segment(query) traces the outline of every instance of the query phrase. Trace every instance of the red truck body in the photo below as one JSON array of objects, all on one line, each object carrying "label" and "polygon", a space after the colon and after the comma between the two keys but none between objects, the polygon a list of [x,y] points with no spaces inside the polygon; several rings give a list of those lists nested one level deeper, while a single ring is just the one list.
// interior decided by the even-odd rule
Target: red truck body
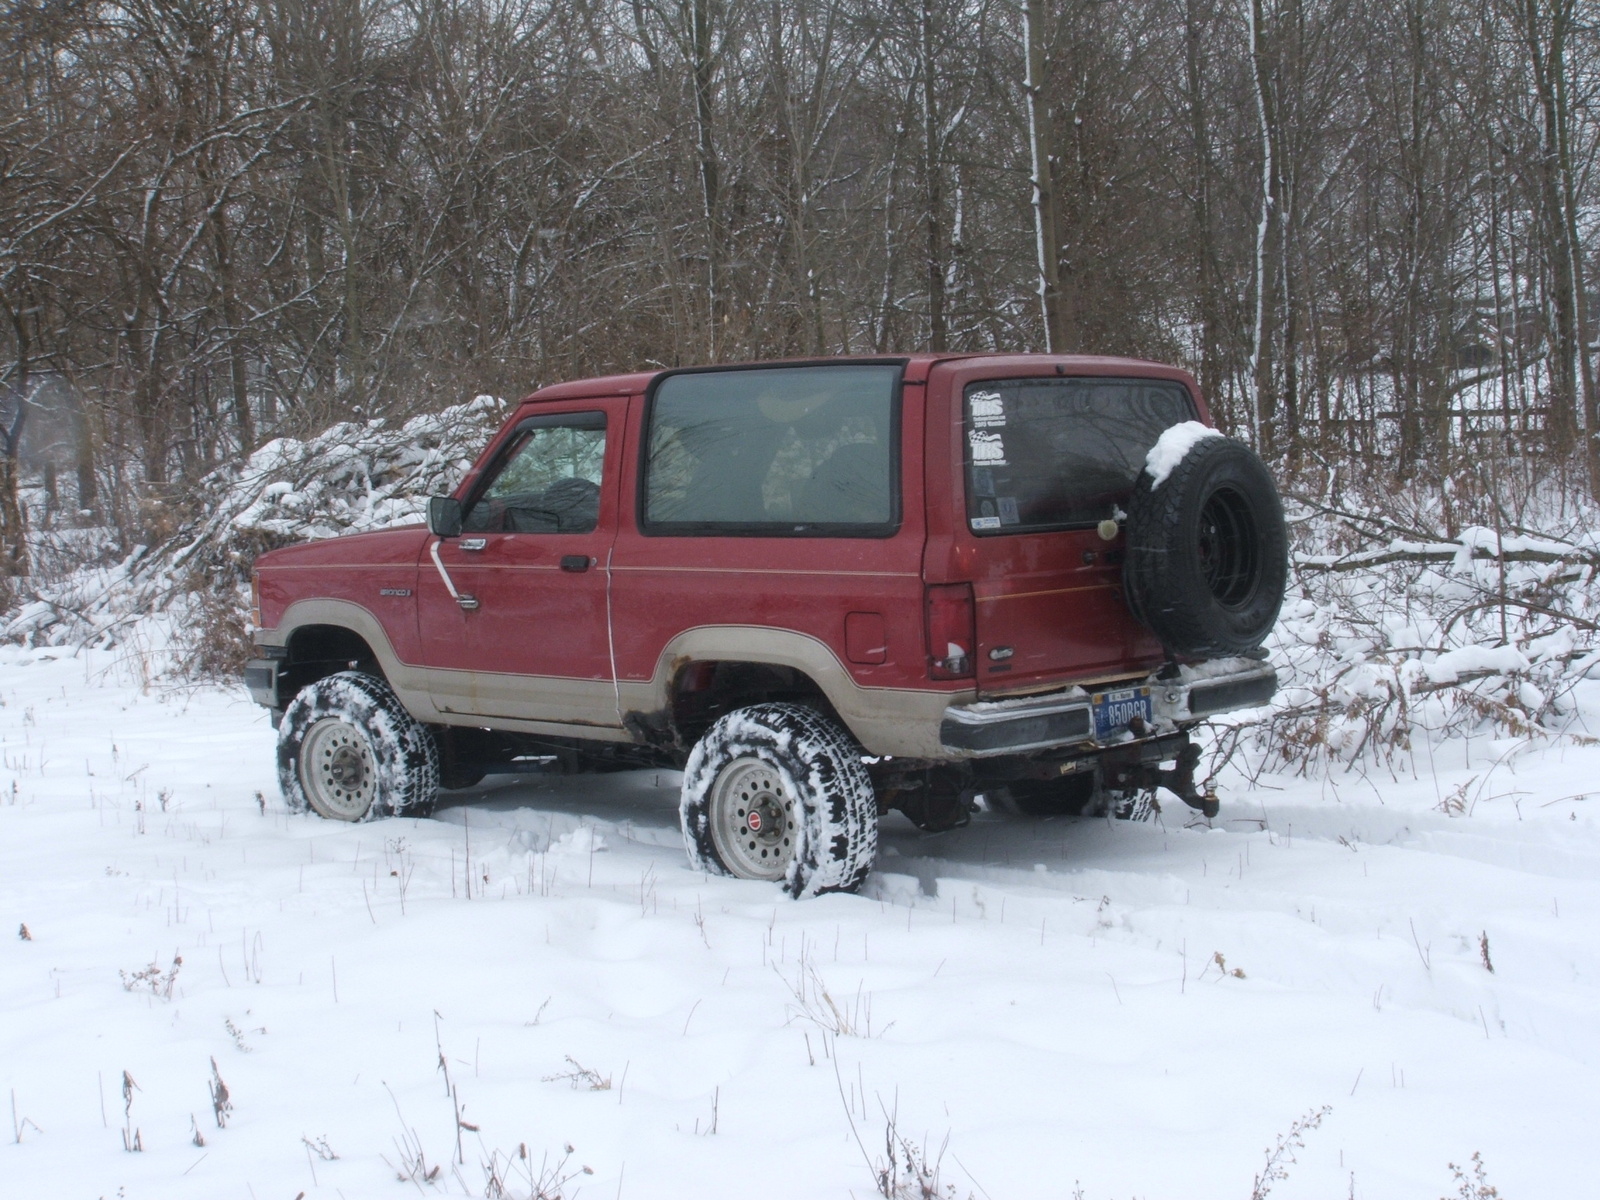
[{"label": "red truck body", "polygon": [[[481,548],[459,539],[437,543],[441,562],[458,591],[477,596],[479,607],[463,611],[430,560],[431,535],[418,525],[269,552],[257,562],[261,626],[275,631],[295,602],[334,600],[361,608],[389,644],[378,653],[398,674],[401,693],[425,691],[439,721],[490,718],[564,726],[606,739],[628,735],[628,716],[657,710],[661,670],[672,666],[669,646],[697,630],[741,624],[786,631],[816,643],[858,689],[997,698],[1103,677],[1141,676],[1163,661],[1161,645],[1119,602],[1120,557],[1092,528],[981,539],[962,521],[963,455],[961,391],[968,382],[1041,375],[1160,378],[1183,384],[1201,420],[1209,415],[1192,377],[1175,368],[1134,360],[1088,357],[919,355],[905,359],[900,411],[900,526],[887,538],[650,536],[640,529],[638,450],[647,390],[662,373],[619,375],[547,387],[523,400],[453,494],[462,501],[522,420],[535,415],[603,411],[608,431],[599,523],[590,533],[487,533]],[[976,630],[971,678],[932,678],[925,615],[927,585],[970,584]],[[867,750],[909,749],[866,733]],[[1003,663],[988,657],[1001,646],[1013,651]],[[579,555],[592,565],[569,569]]]},{"label": "red truck body", "polygon": [[[1166,428],[1210,419],[1193,377],[1175,367],[1121,358],[1027,355],[911,355],[615,375],[545,387],[521,402],[428,526],[409,526],[271,551],[256,562],[259,657],[246,672],[254,696],[280,716],[300,690],[340,670],[374,676],[439,743],[446,784],[525,757],[517,749],[635,750],[678,766],[719,719],[758,704],[797,705],[841,727],[869,758],[879,808],[898,807],[930,829],[964,820],[977,789],[1014,780],[1018,789],[1094,767],[1098,787],[1170,786],[1196,807],[1216,805],[1195,793],[1186,727],[1207,713],[1264,701],[1275,682],[1260,658],[1173,653],[1124,600],[1125,511],[1147,449]],[[1203,546],[1193,590],[1203,606],[1237,609],[1253,622],[1247,652],[1270,627],[1283,584],[1206,583],[1217,571]],[[569,478],[511,487],[529,444],[556,437],[584,462]],[[1098,391],[1097,432],[1074,459],[1075,425],[1027,424],[1072,389]],[[1240,483],[1224,471],[1213,514],[1278,513],[1269,477]],[[980,470],[980,460],[1007,469],[1006,453],[1033,463],[1025,482]],[[811,412],[843,423],[795,451]],[[1239,534],[1235,566],[1259,560],[1255,536]],[[293,746],[279,756],[288,792],[296,780]],[[1183,537],[1217,541],[1209,517]],[[327,778],[363,777],[355,758]],[[838,380],[866,379],[876,391],[834,387]]]}]

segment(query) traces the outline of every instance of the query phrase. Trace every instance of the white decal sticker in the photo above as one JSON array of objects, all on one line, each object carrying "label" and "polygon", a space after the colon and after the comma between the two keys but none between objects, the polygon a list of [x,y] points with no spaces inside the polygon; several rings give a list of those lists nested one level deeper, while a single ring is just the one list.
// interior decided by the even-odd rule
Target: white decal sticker
[{"label": "white decal sticker", "polygon": [[976,531],[985,530],[995,530],[1001,527],[1000,517],[975,517],[970,520],[970,528]]},{"label": "white decal sticker", "polygon": [[990,466],[1007,466],[1005,451],[1001,434],[973,430],[968,432],[972,463]]},{"label": "white decal sticker", "polygon": [[1001,394],[989,390],[969,394],[969,401],[972,424],[977,428],[1005,426],[1006,421]]}]

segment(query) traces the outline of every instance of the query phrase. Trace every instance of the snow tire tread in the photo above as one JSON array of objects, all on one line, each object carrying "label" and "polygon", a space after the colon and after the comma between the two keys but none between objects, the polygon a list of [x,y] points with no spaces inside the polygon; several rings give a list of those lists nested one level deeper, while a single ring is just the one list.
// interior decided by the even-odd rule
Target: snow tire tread
[{"label": "snow tire tread", "polygon": [[406,709],[385,680],[363,672],[347,671],[326,676],[303,687],[287,707],[280,725],[277,753],[279,785],[289,809],[296,812],[314,811],[300,778],[299,755],[307,734],[315,723],[332,716],[367,732],[371,741],[378,782],[373,802],[360,821],[389,816],[426,816],[432,811],[440,785],[438,752],[433,737]]},{"label": "snow tire tread", "polygon": [[783,882],[784,890],[796,899],[832,892],[857,892],[868,876],[877,852],[878,814],[874,789],[855,740],[835,722],[812,708],[789,703],[768,703],[737,710],[720,718],[696,744],[684,769],[680,814],[686,848],[692,868],[720,875],[732,874],[716,855],[711,834],[710,795],[718,773],[740,757],[756,757],[770,764],[793,790],[802,814],[796,848]]}]

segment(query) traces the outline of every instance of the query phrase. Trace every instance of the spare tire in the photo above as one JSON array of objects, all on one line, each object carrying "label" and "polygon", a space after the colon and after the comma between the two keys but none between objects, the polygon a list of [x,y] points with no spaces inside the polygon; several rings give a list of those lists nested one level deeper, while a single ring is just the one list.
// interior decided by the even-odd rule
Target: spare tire
[{"label": "spare tire", "polygon": [[1197,439],[1166,478],[1157,483],[1147,469],[1139,476],[1129,505],[1124,583],[1128,603],[1135,616],[1156,634],[1170,654],[1187,657],[1247,654],[1261,645],[1277,620],[1287,580],[1287,538],[1282,508],[1272,476],[1258,456],[1245,444],[1220,435]]}]

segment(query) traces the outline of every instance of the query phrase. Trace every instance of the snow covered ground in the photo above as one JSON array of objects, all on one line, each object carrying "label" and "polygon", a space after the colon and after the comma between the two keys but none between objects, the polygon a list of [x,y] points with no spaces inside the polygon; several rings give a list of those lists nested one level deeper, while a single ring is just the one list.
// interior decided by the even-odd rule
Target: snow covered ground
[{"label": "snow covered ground", "polygon": [[[267,719],[239,690],[164,688],[131,641],[112,651],[0,647],[0,1076],[12,1118],[0,1163],[0,1196],[274,1200],[430,1195],[637,1197],[867,1197],[877,1194],[888,1123],[939,1171],[938,1195],[1021,1198],[1407,1198],[1478,1196],[1451,1177],[1475,1152],[1504,1200],[1589,1194],[1600,1089],[1600,747],[1582,740],[1452,739],[1413,755],[1418,771],[1225,778],[1223,813],[1210,829],[1174,804],[1152,824],[981,815],[964,831],[924,836],[892,816],[866,895],[791,903],[770,886],[691,874],[678,841],[673,774],[491,780],[425,820],[342,826],[281,810]],[[1577,728],[1600,735],[1600,682],[1576,690]],[[1318,1123],[1268,1176],[1266,1151],[1326,1106]],[[214,1114],[214,1079],[226,1083],[225,1129]]]}]

